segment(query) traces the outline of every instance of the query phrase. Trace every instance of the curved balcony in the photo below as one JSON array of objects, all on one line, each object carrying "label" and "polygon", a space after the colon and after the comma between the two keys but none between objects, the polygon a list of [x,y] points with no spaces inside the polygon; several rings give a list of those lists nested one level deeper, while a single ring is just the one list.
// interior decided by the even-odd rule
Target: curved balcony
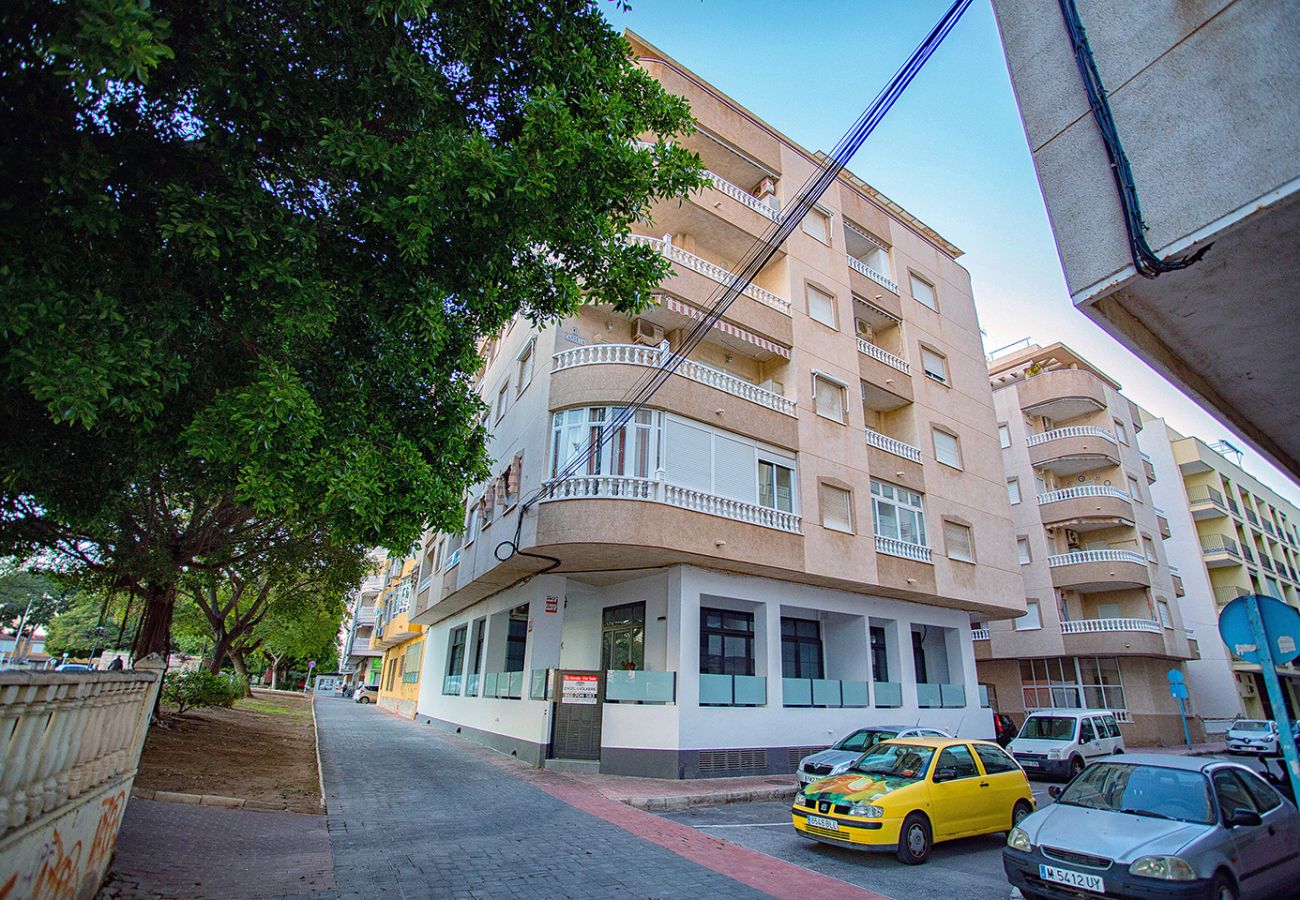
[{"label": "curved balcony", "polygon": [[1133,524],[1133,511],[1131,498],[1127,492],[1110,486],[1086,485],[1038,494],[1040,514],[1045,526],[1067,526],[1077,530],[1091,530],[1121,524]]},{"label": "curved balcony", "polygon": [[[650,246],[679,266],[705,276],[718,284],[727,285],[731,283],[733,274],[724,267],[708,261],[662,239],[632,233],[627,239],[629,243]],[[754,284],[749,284],[740,294],[746,296],[787,315],[791,315],[791,306],[790,302]]]},{"label": "curved balcony", "polygon": [[1027,413],[1047,417],[1057,421],[1066,421],[1104,409],[1107,405],[1104,382],[1092,373],[1078,369],[1057,369],[1044,372],[1027,379],[1017,386],[1021,409]]},{"label": "curved balcony", "polygon": [[580,476],[570,478],[555,485],[550,493],[542,498],[546,501],[554,501],[574,499],[598,499],[633,500],[659,503],[795,534],[801,534],[801,517],[797,514],[783,511],[675,485],[662,480],[622,476]]},{"label": "curved balcony", "polygon": [[1164,630],[1158,621],[1138,618],[1107,618],[1103,619],[1087,619],[1060,623],[1064,649],[1067,655],[1132,655],[1164,657],[1172,655],[1166,645]]},{"label": "curved balcony", "polygon": [[1150,586],[1151,580],[1145,559],[1138,553],[1126,550],[1108,550],[1079,551],[1050,556],[1048,562],[1054,587],[1071,589],[1086,593],[1093,592],[1132,589]]},{"label": "curved balcony", "polygon": [[847,256],[846,259],[851,270],[864,276],[876,284],[887,289],[895,294],[899,293],[898,285],[891,279],[852,256]]},{"label": "curved balcony", "polygon": [[1027,444],[1032,465],[1065,476],[1117,466],[1120,462],[1116,437],[1108,430],[1092,426],[1068,426],[1033,435],[1027,439]]}]

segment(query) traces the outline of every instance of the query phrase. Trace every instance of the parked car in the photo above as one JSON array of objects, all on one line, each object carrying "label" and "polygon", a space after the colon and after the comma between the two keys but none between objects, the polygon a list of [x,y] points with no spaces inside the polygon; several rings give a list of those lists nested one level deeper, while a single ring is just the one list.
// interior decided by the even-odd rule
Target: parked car
[{"label": "parked car", "polygon": [[357,688],[353,698],[355,703],[368,704],[374,704],[376,701],[379,690],[379,685],[364,685]]},{"label": "parked car", "polygon": [[792,820],[797,833],[806,838],[837,846],[894,852],[902,862],[915,865],[926,861],[935,842],[1009,830],[1034,811],[1034,799],[1024,772],[1007,753],[992,742],[937,738],[907,738],[878,742],[857,759],[844,774],[820,780],[801,789],[792,808]]},{"label": "parked car", "polygon": [[83,672],[92,671],[91,665],[80,663],[63,663],[55,667],[55,672]]},{"label": "parked car", "polygon": [[867,750],[881,741],[907,737],[953,737],[945,731],[937,728],[896,725],[884,725],[859,729],[846,736],[827,749],[804,757],[800,762],[796,772],[797,779],[800,785],[805,785],[817,780],[842,773]]},{"label": "parked car", "polygon": [[1009,714],[993,713],[995,738],[995,742],[1005,749],[1018,733],[1018,730]]},{"label": "parked car", "polygon": [[1209,758],[1135,754],[1096,761],[1068,785],[1049,790],[1058,801],[1026,818],[1010,831],[1002,859],[1008,879],[1029,900],[1071,900],[1083,895],[1231,900],[1291,896],[1300,878],[1300,815],[1292,804],[1246,767]]},{"label": "parked car", "polygon": [[1114,714],[1107,710],[1050,709],[1037,711],[1028,715],[1019,732],[1006,748],[1029,774],[1042,774],[1052,777],[1074,777],[1090,762],[1107,755],[1124,752],[1124,743]]},{"label": "parked car", "polygon": [[1239,719],[1232,724],[1227,734],[1227,749],[1229,753],[1246,753],[1274,755],[1280,752],[1279,741],[1279,728],[1275,720]]}]

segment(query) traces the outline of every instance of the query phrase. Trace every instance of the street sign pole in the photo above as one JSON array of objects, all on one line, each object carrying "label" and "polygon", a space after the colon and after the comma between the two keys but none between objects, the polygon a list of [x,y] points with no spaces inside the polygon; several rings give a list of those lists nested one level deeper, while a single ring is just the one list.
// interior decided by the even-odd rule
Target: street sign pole
[{"label": "street sign pole", "polygon": [[[1293,790],[1293,796],[1300,798],[1300,763],[1295,742],[1292,738],[1292,728],[1284,700],[1274,661],[1273,648],[1260,611],[1257,595],[1251,594],[1245,597],[1248,618],[1255,637],[1258,659],[1275,720],[1279,729],[1279,743]],[[1295,646],[1293,640],[1291,645],[1282,651],[1294,654]]]},{"label": "street sign pole", "polygon": [[1191,751],[1192,745],[1187,719],[1185,702],[1189,695],[1184,676],[1181,670],[1175,668],[1168,671],[1167,678],[1170,684],[1170,692],[1172,697],[1177,700],[1187,747]]}]

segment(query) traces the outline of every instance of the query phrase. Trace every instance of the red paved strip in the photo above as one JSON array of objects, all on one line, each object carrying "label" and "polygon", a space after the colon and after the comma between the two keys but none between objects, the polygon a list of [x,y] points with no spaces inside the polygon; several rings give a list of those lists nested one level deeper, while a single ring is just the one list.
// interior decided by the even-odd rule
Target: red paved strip
[{"label": "red paved strip", "polygon": [[696,829],[632,807],[604,795],[559,773],[532,767],[462,738],[441,734],[442,738],[452,740],[460,747],[536,786],[559,800],[673,852],[702,866],[774,897],[795,900],[840,900],[892,900],[886,896],[703,833]]}]

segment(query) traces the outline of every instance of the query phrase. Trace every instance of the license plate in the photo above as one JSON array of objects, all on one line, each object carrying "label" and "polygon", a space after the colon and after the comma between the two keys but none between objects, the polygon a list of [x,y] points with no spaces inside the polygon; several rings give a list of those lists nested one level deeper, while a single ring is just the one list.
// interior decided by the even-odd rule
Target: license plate
[{"label": "license plate", "polygon": [[799,781],[803,784],[809,784],[821,778],[821,776],[818,776],[806,774],[799,774]]},{"label": "license plate", "polygon": [[1032,760],[1018,760],[1021,766],[1027,768],[1038,767],[1040,762]]},{"label": "license plate", "polygon": [[807,819],[809,825],[833,831],[839,831],[839,823],[834,819],[813,815],[809,815]]},{"label": "license plate", "polygon": [[1079,888],[1098,894],[1105,893],[1103,877],[1096,875],[1087,874],[1044,864],[1040,864],[1040,877],[1044,880]]}]

